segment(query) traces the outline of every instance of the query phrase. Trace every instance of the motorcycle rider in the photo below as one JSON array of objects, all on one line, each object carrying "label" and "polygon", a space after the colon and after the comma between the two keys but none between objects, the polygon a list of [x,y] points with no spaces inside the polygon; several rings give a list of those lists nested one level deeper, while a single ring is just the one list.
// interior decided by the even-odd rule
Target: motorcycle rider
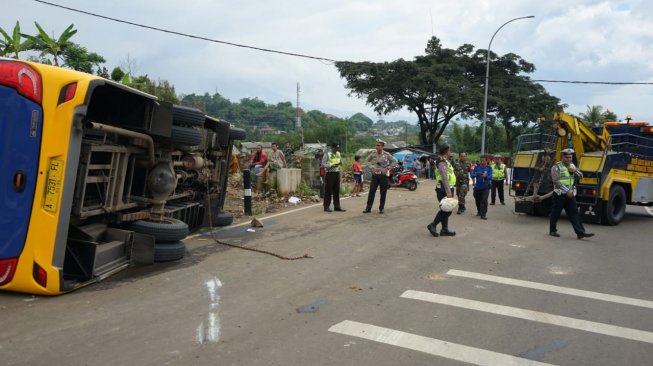
[{"label": "motorcycle rider", "polygon": [[380,194],[379,213],[383,215],[388,185],[389,183],[387,174],[389,169],[393,169],[398,162],[390,153],[384,151],[385,141],[378,139],[376,141],[375,151],[370,154],[367,159],[368,166],[372,174],[367,203],[363,213],[370,213],[373,205],[377,188],[380,187]]}]

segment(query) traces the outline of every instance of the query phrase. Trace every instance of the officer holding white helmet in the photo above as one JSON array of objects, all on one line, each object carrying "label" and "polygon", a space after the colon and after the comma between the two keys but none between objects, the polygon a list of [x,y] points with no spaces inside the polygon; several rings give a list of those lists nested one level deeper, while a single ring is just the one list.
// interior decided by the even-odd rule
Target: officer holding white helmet
[{"label": "officer holding white helmet", "polygon": [[563,209],[565,210],[567,216],[573,227],[578,239],[589,238],[595,234],[586,232],[581,222],[575,198],[574,178],[576,175],[582,176],[572,162],[574,150],[569,148],[561,151],[561,161],[557,162],[551,169],[551,179],[554,185],[553,204],[550,220],[550,235],[556,237],[560,237],[557,231],[557,222]]},{"label": "officer holding white helmet", "polygon": [[[439,148],[439,156],[436,167],[436,173],[437,185],[436,192],[438,201],[442,201],[445,197],[449,199],[453,199],[454,191],[453,187],[456,183],[456,179],[453,166],[450,162],[450,146],[444,145]],[[449,230],[448,225],[449,216],[451,216],[454,206],[448,203],[443,203],[440,208],[432,223],[427,226],[428,231],[435,237],[442,236],[455,236],[455,231]],[[437,230],[437,225],[441,223],[443,227],[438,234]]]}]

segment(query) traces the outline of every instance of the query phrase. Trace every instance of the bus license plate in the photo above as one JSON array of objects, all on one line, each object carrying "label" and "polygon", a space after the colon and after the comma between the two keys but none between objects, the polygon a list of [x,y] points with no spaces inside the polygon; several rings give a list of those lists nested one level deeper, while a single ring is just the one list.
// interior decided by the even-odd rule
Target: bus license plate
[{"label": "bus license plate", "polygon": [[52,159],[50,162],[47,176],[45,200],[44,209],[51,212],[56,212],[58,206],[58,202],[61,190],[61,185],[63,173],[64,165],[64,161],[56,159]]}]

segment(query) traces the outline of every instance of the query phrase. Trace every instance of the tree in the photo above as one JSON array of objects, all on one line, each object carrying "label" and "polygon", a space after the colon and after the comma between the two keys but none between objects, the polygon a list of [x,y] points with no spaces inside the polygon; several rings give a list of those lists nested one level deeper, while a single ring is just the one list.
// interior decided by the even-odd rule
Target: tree
[{"label": "tree", "polygon": [[23,35],[34,43],[34,49],[41,51],[41,56],[46,55],[51,55],[53,58],[53,62],[55,66],[59,66],[59,58],[68,46],[72,45],[69,41],[71,37],[77,33],[77,30],[73,29],[74,24],[69,25],[61,34],[57,39],[50,37],[36,21],[35,25],[38,30],[38,35],[36,36]]},{"label": "tree", "polygon": [[[4,39],[0,40],[0,56],[7,56],[9,55],[17,60],[19,57],[19,53],[22,52],[31,50],[33,47],[33,41],[28,37],[20,32],[20,25],[18,20],[15,25],[11,35],[8,34],[5,30],[0,27],[0,32]],[[22,38],[28,38],[23,43]]]},{"label": "tree", "polygon": [[358,131],[366,131],[374,124],[373,120],[366,116],[362,113],[356,113],[346,120],[352,127]]},{"label": "tree", "polygon": [[120,82],[124,77],[126,75],[124,71],[119,67],[115,67],[112,71],[110,75],[111,80],[118,82]]},{"label": "tree", "polygon": [[587,111],[584,113],[580,113],[580,118],[584,121],[590,126],[596,126],[600,124],[604,121],[603,108],[601,105],[587,105]]},{"label": "tree", "polygon": [[[488,100],[488,110],[490,114],[489,126],[500,125],[505,128],[505,146],[498,145],[495,137],[495,152],[497,147],[504,148],[511,152],[518,136],[525,133],[534,126],[534,122],[538,121],[539,116],[552,113],[554,111],[562,109],[559,99],[548,94],[542,85],[533,82],[525,76],[519,75],[517,70],[504,69],[503,72],[498,72],[502,77],[494,81],[492,85],[492,101]],[[534,66],[521,60],[522,70],[534,70]],[[501,67],[502,64],[509,67],[515,63],[514,61],[504,62],[499,61],[495,67]],[[515,55],[510,54],[503,56],[510,58],[519,57]]]},{"label": "tree", "polygon": [[64,66],[71,68],[75,70],[85,72],[90,74],[94,73],[94,67],[100,68],[100,64],[101,64],[107,61],[101,56],[92,52],[88,52],[86,48],[74,43],[69,42],[63,51],[61,55],[64,61]]},{"label": "tree", "polygon": [[456,50],[443,48],[438,38],[432,37],[427,44],[426,55],[415,57],[414,61],[397,60],[392,62],[377,63],[365,62],[360,63],[342,62],[335,63],[341,75],[346,81],[351,93],[359,97],[365,97],[367,104],[373,106],[375,111],[381,114],[385,114],[405,108],[417,115],[420,129],[419,139],[422,144],[431,144],[438,140],[449,122],[456,116],[466,117],[472,114],[475,106],[482,97],[482,90],[477,81],[482,68],[472,64],[471,53],[474,47],[465,44]]},{"label": "tree", "polygon": [[601,122],[612,121],[618,121],[618,116],[613,112],[607,109],[605,113],[603,113],[603,121]]},{"label": "tree", "polygon": [[106,79],[110,79],[110,75],[107,68],[104,66],[100,67],[99,67],[96,73],[97,75]]},{"label": "tree", "polygon": [[591,126],[598,126],[602,124],[607,121],[618,121],[618,116],[613,112],[608,109],[604,113],[602,105],[587,105],[587,111],[584,113],[580,113],[580,118],[584,121]]}]

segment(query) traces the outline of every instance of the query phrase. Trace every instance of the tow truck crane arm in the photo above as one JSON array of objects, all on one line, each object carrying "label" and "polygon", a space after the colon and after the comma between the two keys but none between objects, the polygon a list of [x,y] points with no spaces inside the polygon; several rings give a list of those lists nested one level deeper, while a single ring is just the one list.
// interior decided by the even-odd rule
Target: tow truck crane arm
[{"label": "tow truck crane arm", "polygon": [[553,119],[554,123],[554,128],[558,137],[555,160],[560,161],[560,151],[565,148],[566,143],[565,138],[567,134],[571,134],[571,139],[578,160],[585,150],[594,151],[604,150],[608,143],[607,141],[609,136],[606,129],[602,135],[598,135],[582,121],[572,115],[562,112],[556,112]]}]

